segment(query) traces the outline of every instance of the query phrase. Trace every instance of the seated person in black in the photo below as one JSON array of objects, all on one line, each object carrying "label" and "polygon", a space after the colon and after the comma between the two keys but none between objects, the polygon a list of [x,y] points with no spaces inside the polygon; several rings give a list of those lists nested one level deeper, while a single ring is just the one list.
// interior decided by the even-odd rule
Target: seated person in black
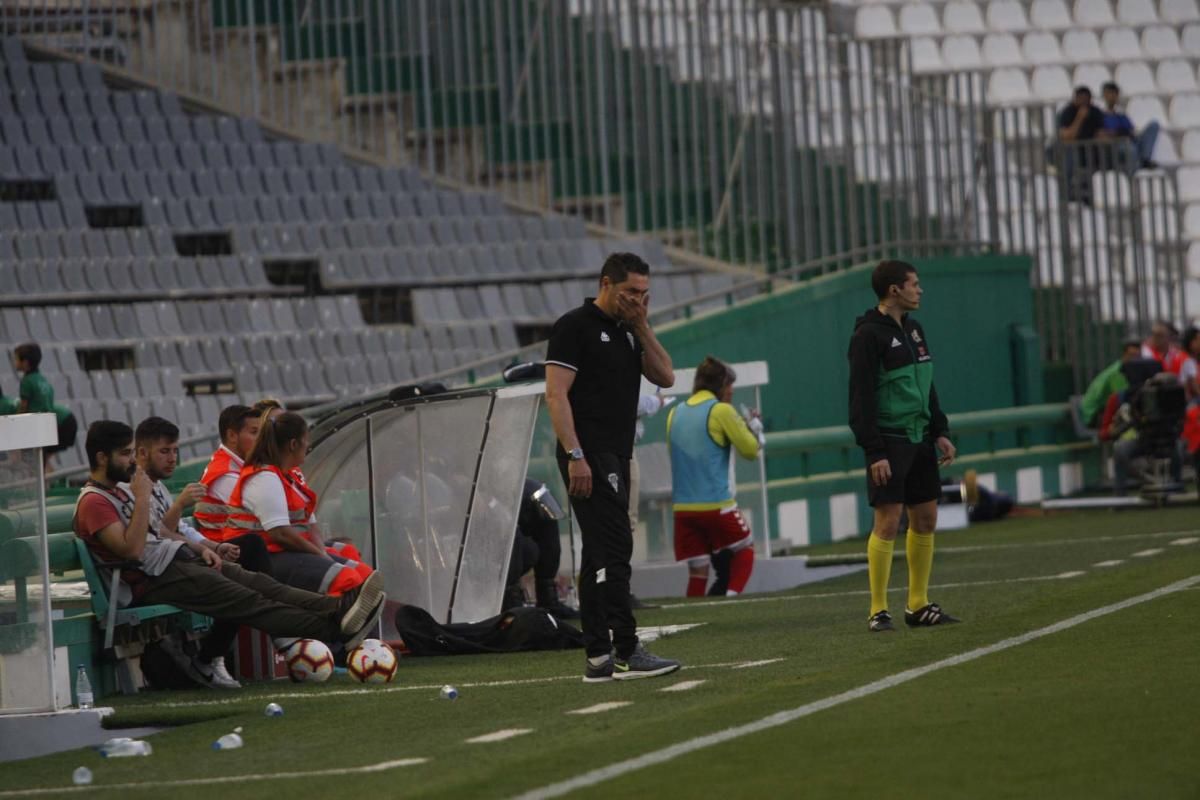
[{"label": "seated person in black", "polygon": [[1078,86],[1074,91],[1072,101],[1060,110],[1057,117],[1057,142],[1047,150],[1047,160],[1056,166],[1066,185],[1069,199],[1090,203],[1090,180],[1091,170],[1100,167],[1095,147],[1081,144],[1096,140],[1099,132],[1103,129],[1105,120],[1104,112],[1092,102],[1092,93],[1087,86]]},{"label": "seated person in black", "polygon": [[560,619],[578,619],[578,611],[562,603],[558,597],[557,580],[561,551],[558,520],[564,513],[544,483],[527,478],[524,485],[518,516],[518,526],[506,584],[504,608],[523,605],[524,595],[519,583],[521,577],[530,569],[534,570],[537,605]]}]

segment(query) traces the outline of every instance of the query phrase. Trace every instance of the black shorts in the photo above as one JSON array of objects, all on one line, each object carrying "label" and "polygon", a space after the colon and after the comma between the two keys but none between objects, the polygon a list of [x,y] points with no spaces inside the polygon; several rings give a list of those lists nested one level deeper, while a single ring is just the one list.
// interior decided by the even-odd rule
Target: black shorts
[{"label": "black shorts", "polygon": [[871,480],[869,463],[867,472],[868,502],[873,507],[891,504],[915,505],[939,499],[941,492],[937,453],[932,441],[925,441],[915,444],[903,437],[883,436],[892,473],[890,481],[885,486],[877,486]]}]

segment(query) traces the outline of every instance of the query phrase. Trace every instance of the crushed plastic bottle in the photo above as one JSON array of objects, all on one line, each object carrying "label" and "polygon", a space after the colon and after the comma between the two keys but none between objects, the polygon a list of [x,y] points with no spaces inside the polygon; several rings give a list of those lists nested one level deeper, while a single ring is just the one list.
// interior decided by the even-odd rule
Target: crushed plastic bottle
[{"label": "crushed plastic bottle", "polygon": [[99,747],[100,755],[106,758],[138,756],[150,756],[153,751],[152,746],[144,740],[135,740],[128,737],[118,737],[108,740]]},{"label": "crushed plastic bottle", "polygon": [[442,699],[453,700],[457,699],[459,693],[458,692],[457,688],[451,685],[444,685],[439,692]]},{"label": "crushed plastic bottle", "polygon": [[240,748],[245,744],[241,736],[242,727],[235,727],[233,732],[220,737],[213,745],[213,750],[228,750]]},{"label": "crushed plastic bottle", "polygon": [[73,773],[72,777],[74,785],[90,785],[93,780],[93,775],[90,769],[84,766],[79,766]]},{"label": "crushed plastic bottle", "polygon": [[282,708],[278,703],[270,702],[265,709],[265,716],[270,717],[280,717],[284,713]]}]

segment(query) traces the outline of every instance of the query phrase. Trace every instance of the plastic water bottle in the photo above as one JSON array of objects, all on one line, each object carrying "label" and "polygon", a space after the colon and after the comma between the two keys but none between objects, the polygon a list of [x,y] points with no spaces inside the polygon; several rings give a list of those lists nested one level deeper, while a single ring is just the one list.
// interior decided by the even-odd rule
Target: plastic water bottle
[{"label": "plastic water bottle", "polygon": [[237,731],[224,735],[214,742],[213,747],[214,750],[228,750],[241,748],[245,742]]},{"label": "plastic water bottle", "polygon": [[93,777],[91,770],[84,766],[80,766],[74,771],[72,776],[74,785],[89,785],[92,783]]},{"label": "plastic water bottle", "polygon": [[77,701],[77,707],[81,709],[89,709],[93,707],[94,703],[94,697],[92,688],[84,664],[79,664],[77,668],[77,674],[75,686],[75,690]]},{"label": "plastic water bottle", "polygon": [[283,715],[283,709],[279,704],[272,702],[267,705],[265,709],[265,716],[270,717],[279,717]]},{"label": "plastic water bottle", "polygon": [[106,741],[99,749],[101,756],[108,758],[118,757],[149,756],[153,752],[150,743],[142,740],[135,740],[128,737],[117,737]]},{"label": "plastic water bottle", "polygon": [[458,695],[458,690],[453,685],[444,685],[439,692],[442,699],[451,700],[457,699]]}]

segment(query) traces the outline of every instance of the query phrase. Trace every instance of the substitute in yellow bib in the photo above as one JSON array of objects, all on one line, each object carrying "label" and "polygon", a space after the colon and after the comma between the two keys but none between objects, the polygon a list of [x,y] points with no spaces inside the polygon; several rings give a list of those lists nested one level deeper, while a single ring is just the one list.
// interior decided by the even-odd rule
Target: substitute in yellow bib
[{"label": "substitute in yellow bib", "polygon": [[667,420],[667,434],[672,466],[675,553],[677,561],[687,561],[689,574],[687,596],[704,596],[707,587],[710,555],[724,550],[732,554],[726,595],[733,596],[742,593],[751,575],[754,560],[753,537],[748,525],[738,509],[731,480],[731,448],[745,459],[756,459],[761,443],[762,423],[755,413],[747,423],[730,403],[736,378],[734,370],[719,359],[709,356],[697,367],[692,394],[687,401],[672,410]]}]

